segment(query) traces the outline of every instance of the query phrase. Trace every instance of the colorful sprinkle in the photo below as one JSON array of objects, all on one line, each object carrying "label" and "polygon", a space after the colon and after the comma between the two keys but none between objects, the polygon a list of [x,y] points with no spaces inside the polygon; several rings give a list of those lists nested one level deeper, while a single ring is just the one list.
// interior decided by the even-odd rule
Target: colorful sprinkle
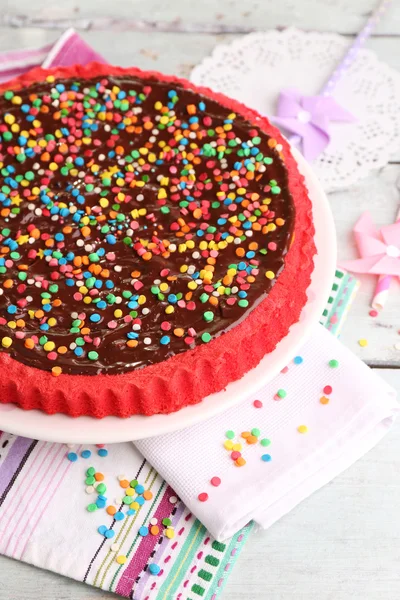
[{"label": "colorful sprinkle", "polygon": [[198,494],[198,500],[201,502],[205,502],[207,501],[209,497],[207,493],[205,492]]},{"label": "colorful sprinkle", "polygon": [[256,408],[262,408],[263,406],[263,404],[261,400],[254,400],[253,402],[253,406]]},{"label": "colorful sprinkle", "polygon": [[78,455],[74,452],[69,452],[67,455],[68,460],[72,462],[76,462],[78,459]]},{"label": "colorful sprinkle", "polygon": [[308,427],[305,425],[299,425],[297,429],[299,433],[304,434],[308,432]]},{"label": "colorful sprinkle", "polygon": [[337,368],[339,366],[339,362],[335,359],[331,359],[328,364],[332,368]]},{"label": "colorful sprinkle", "polygon": [[216,476],[211,478],[211,485],[215,487],[218,487],[221,483],[221,479],[218,477]]},{"label": "colorful sprinkle", "polygon": [[267,454],[263,454],[261,457],[261,460],[265,462],[270,462],[272,459],[271,455]]}]

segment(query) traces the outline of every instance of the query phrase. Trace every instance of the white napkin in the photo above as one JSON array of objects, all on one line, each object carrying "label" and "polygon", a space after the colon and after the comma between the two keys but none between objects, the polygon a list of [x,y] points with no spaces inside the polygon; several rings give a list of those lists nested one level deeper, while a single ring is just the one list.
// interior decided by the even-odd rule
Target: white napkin
[{"label": "white napkin", "polygon": [[[300,354],[303,361],[292,362],[286,373],[282,373],[258,392],[257,397],[248,398],[239,405],[220,415],[185,430],[136,442],[137,448],[174,489],[189,508],[218,540],[226,540],[252,519],[263,528],[267,528],[301,501],[349,466],[375,445],[388,430],[399,410],[394,390],[319,324]],[[236,466],[224,444],[228,430],[235,433],[234,442],[242,442],[241,454],[247,463],[241,467]],[[261,430],[257,443],[249,445],[239,434],[254,428]],[[220,477],[221,483],[217,488],[211,484],[212,477]],[[277,390],[284,390],[286,397],[276,400]],[[256,398],[264,403],[261,408],[256,408],[253,403]],[[208,500],[201,502],[197,496],[204,493],[208,494]],[[307,427],[307,433],[300,433],[297,428],[303,424]],[[329,366],[331,359],[339,361],[336,368]],[[265,438],[272,442],[266,447],[260,443]],[[332,393],[324,393],[325,386],[332,386]],[[269,454],[271,461],[263,461],[261,456]],[[319,400],[324,396],[330,400],[324,405]]]}]

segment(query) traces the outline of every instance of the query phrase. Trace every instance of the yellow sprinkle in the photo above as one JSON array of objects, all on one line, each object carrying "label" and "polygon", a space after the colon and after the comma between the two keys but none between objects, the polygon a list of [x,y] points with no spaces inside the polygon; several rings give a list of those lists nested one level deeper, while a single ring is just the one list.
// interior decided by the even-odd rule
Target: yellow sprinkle
[{"label": "yellow sprinkle", "polygon": [[121,309],[117,309],[114,311],[114,315],[117,319],[118,318],[122,317],[123,313]]},{"label": "yellow sprinkle", "polygon": [[139,510],[140,508],[140,506],[138,502],[133,502],[130,504],[130,508],[134,510]]},{"label": "yellow sprinkle", "polygon": [[242,449],[242,444],[238,443],[234,443],[236,444],[233,444],[232,450],[235,451],[241,451]]},{"label": "yellow sprinkle", "polygon": [[172,305],[168,305],[165,309],[165,313],[168,314],[172,314],[174,311],[174,307]]},{"label": "yellow sprinkle", "polygon": [[368,345],[368,341],[367,340],[363,338],[364,339],[360,339],[358,342],[361,347],[366,347]]},{"label": "yellow sprinkle", "polygon": [[170,539],[174,538],[175,534],[173,530],[171,529],[166,529],[165,532],[165,536]]},{"label": "yellow sprinkle", "polygon": [[232,450],[234,445],[232,441],[230,440],[226,440],[224,443],[224,448],[227,450]]},{"label": "yellow sprinkle", "polygon": [[46,352],[51,352],[55,347],[55,343],[51,341],[49,341],[45,343],[43,347]]},{"label": "yellow sprinkle", "polygon": [[8,348],[12,345],[12,339],[10,337],[6,336],[4,338],[3,336],[1,343],[3,347]]},{"label": "yellow sprinkle", "polygon": [[308,429],[306,425],[300,425],[297,429],[299,433],[304,434],[308,432]]},{"label": "yellow sprinkle", "polygon": [[267,278],[271,280],[275,278],[275,274],[271,271],[267,271],[265,275]]},{"label": "yellow sprinkle", "polygon": [[116,562],[121,565],[125,564],[127,561],[127,557],[123,555],[120,555],[116,557]]}]

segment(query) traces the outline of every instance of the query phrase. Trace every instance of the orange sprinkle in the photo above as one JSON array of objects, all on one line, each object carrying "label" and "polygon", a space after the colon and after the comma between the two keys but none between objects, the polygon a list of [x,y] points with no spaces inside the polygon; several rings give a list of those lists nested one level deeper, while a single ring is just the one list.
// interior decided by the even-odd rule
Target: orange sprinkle
[{"label": "orange sprinkle", "polygon": [[24,344],[24,346],[28,349],[33,349],[35,345],[33,340],[30,338],[26,338]]},{"label": "orange sprinkle", "polygon": [[8,279],[4,281],[3,286],[3,287],[8,289],[13,287],[14,283],[12,279]]},{"label": "orange sprinkle", "polygon": [[52,367],[52,375],[56,377],[58,377],[62,372],[62,368],[59,366],[56,366]]},{"label": "orange sprinkle", "polygon": [[244,466],[246,464],[246,460],[242,457],[240,457],[235,461],[235,465],[239,467]]},{"label": "orange sprinkle", "polygon": [[147,490],[143,492],[143,496],[145,499],[146,500],[151,500],[153,497],[153,493],[149,490]]},{"label": "orange sprinkle", "polygon": [[250,432],[246,431],[244,432],[242,432],[241,435],[242,438],[247,439],[251,434]]},{"label": "orange sprinkle", "polygon": [[150,531],[151,535],[155,535],[154,536],[158,535],[159,531],[159,527],[157,525],[153,525],[152,527],[151,525]]},{"label": "orange sprinkle", "polygon": [[247,444],[256,444],[258,442],[258,438],[257,437],[250,434],[246,439]]},{"label": "orange sprinkle", "polygon": [[94,476],[96,480],[97,481],[103,481],[104,479],[104,475],[100,472],[97,473],[96,472]]},{"label": "orange sprinkle", "polygon": [[184,334],[184,329],[180,328],[175,328],[173,332],[175,336],[180,337],[182,337]]},{"label": "orange sprinkle", "polygon": [[57,350],[57,351],[59,354],[63,354],[67,353],[68,349],[66,346],[60,346]]},{"label": "orange sprinkle", "polygon": [[116,508],[113,506],[111,505],[107,507],[106,510],[107,513],[112,516],[117,512]]},{"label": "orange sprinkle", "polygon": [[128,480],[121,480],[120,482],[120,486],[125,489],[129,487],[130,485]]}]

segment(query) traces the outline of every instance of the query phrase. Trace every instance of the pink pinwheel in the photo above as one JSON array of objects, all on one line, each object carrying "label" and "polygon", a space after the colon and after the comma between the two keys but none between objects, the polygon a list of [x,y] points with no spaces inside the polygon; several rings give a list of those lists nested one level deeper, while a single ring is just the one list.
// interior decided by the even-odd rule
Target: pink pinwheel
[{"label": "pink pinwheel", "polygon": [[278,102],[277,115],[271,118],[274,124],[288,132],[301,138],[302,152],[306,160],[312,160],[325,150],[330,141],[329,125],[331,121],[339,121],[350,122],[355,121],[354,117],[337,103],[332,97],[323,95],[311,96],[305,96],[295,89],[286,89],[281,91]]},{"label": "pink pinwheel", "polygon": [[400,222],[385,226],[378,230],[375,228],[370,214],[366,212],[359,219],[354,228],[355,239],[361,258],[355,260],[343,261],[339,263],[339,266],[352,272],[359,273],[381,275],[400,276]]}]

